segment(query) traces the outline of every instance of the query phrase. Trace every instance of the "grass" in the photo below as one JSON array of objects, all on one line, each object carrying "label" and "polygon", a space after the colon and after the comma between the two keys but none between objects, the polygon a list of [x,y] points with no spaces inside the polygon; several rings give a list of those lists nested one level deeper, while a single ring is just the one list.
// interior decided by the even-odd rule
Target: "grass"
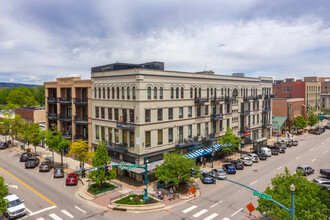
[{"label": "grass", "polygon": [[150,197],[149,198],[146,202],[143,200],[143,196],[145,195],[138,195],[132,194],[128,196],[120,199],[120,200],[115,201],[115,203],[120,204],[137,205],[141,205],[154,203],[158,203],[158,201]]},{"label": "grass", "polygon": [[91,185],[88,189],[88,192],[92,194],[97,195],[97,194],[112,190],[116,188],[117,187],[113,185],[106,182],[101,185],[101,186],[95,183]]}]

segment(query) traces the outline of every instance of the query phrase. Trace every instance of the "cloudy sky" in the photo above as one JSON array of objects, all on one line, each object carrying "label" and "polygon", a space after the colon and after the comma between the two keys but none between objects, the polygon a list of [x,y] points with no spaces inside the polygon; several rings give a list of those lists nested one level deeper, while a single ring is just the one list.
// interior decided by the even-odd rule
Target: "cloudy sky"
[{"label": "cloudy sky", "polygon": [[272,76],[277,79],[288,77],[321,76],[330,76],[330,0],[278,0],[274,1],[258,0],[144,0],[46,0],[11,0],[0,2],[0,81],[9,82],[41,84],[46,81],[53,81],[57,77],[80,76],[84,79],[90,78],[91,67],[116,62],[141,63],[151,61],[164,61],[166,70],[173,70],[195,72],[205,70],[213,70],[217,74],[230,74],[234,72],[245,72],[247,76]]}]

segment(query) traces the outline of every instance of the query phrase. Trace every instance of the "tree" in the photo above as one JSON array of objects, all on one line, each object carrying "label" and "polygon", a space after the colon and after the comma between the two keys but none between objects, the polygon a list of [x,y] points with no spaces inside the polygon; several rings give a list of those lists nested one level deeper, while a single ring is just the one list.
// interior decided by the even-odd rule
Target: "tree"
[{"label": "tree", "polygon": [[[108,151],[107,150],[104,142],[99,142],[95,153],[92,159],[92,163],[93,167],[97,167],[104,166],[111,163],[111,159],[108,155]],[[97,185],[102,186],[105,180],[111,180],[116,178],[117,174],[114,170],[109,170],[106,172],[102,169],[98,169],[98,170],[90,172],[89,172],[88,176],[89,180],[90,180],[96,183]]]},{"label": "tree", "polygon": [[238,149],[240,144],[242,140],[241,138],[236,138],[235,134],[233,134],[233,129],[228,126],[226,130],[226,131],[225,135],[221,138],[219,138],[219,144],[226,144],[230,145],[230,146],[223,149],[224,152],[226,152],[228,158],[228,156],[229,152],[233,152],[237,150],[235,149]]},{"label": "tree", "polygon": [[300,130],[306,127],[307,124],[305,119],[304,118],[304,117],[299,115],[299,117],[298,115],[295,119],[294,117],[294,121],[293,123],[296,129],[299,130]]},{"label": "tree", "polygon": [[[63,138],[62,136],[62,132],[61,132],[57,130],[48,130],[46,133],[45,143],[46,143],[50,150],[51,149],[53,151],[60,151],[61,155],[61,164],[63,167],[63,154],[65,149],[69,147],[71,143],[70,141]],[[43,136],[40,136],[40,137],[41,138]],[[42,135],[44,134],[40,134]]]},{"label": "tree", "polygon": [[[291,209],[291,195],[290,186],[293,182],[296,188],[295,193],[295,215],[296,219],[324,219],[328,217],[330,206],[330,198],[328,192],[323,189],[315,183],[311,182],[305,177],[298,173],[291,175],[288,169],[285,167],[285,172],[277,175],[271,181],[271,186],[267,187],[264,193],[271,196],[275,200],[285,206]],[[259,198],[258,200],[259,206],[258,204],[257,210],[261,213],[266,213],[266,215],[272,216],[278,219],[290,219],[290,214],[284,209],[274,203],[270,201],[265,199]]]},{"label": "tree", "polygon": [[319,120],[319,117],[315,115],[313,110],[310,110],[308,113],[307,120],[307,124],[311,127],[315,125]]},{"label": "tree", "polygon": [[35,154],[37,154],[36,151],[37,146],[39,145],[41,140],[40,137],[39,133],[41,129],[39,125],[37,123],[36,123],[29,124],[29,128],[28,126],[29,132],[28,141],[34,146],[35,150]]},{"label": "tree", "polygon": [[6,209],[8,203],[7,202],[4,198],[8,193],[8,190],[7,185],[4,184],[4,179],[1,175],[0,177],[0,214],[4,214],[3,213]]},{"label": "tree", "polygon": [[54,150],[59,150],[61,154],[61,164],[63,167],[63,156],[64,150],[68,148],[71,144],[71,142],[69,140],[65,139],[61,136],[60,139],[60,141],[57,148]]},{"label": "tree", "polygon": [[[200,168],[198,166],[194,164],[194,160],[192,159],[188,159],[183,156],[183,153],[169,152],[171,153],[168,153],[164,154],[164,160],[163,164],[159,165],[156,166],[155,175],[158,179],[166,183],[173,182],[174,185],[177,186],[182,182],[193,182],[192,178],[191,177],[191,168],[194,168],[196,170]],[[199,173],[196,172],[195,175],[199,177]]]},{"label": "tree", "polygon": [[33,106],[37,104],[37,102],[34,97],[32,93],[28,88],[24,87],[20,87],[16,89],[11,91],[8,95],[7,100],[8,104],[12,104],[20,106]]},{"label": "tree", "polygon": [[81,139],[71,144],[69,153],[67,154],[72,155],[78,156],[80,163],[85,162],[92,158],[93,156],[93,152],[89,152],[90,145],[88,145],[86,141]]}]

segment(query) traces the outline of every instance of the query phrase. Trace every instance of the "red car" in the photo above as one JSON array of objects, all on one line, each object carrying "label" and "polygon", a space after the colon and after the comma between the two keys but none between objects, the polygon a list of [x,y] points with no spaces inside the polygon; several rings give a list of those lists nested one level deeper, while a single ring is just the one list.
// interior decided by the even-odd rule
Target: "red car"
[{"label": "red car", "polygon": [[66,185],[77,185],[78,181],[78,177],[77,176],[75,173],[70,173],[66,179]]}]

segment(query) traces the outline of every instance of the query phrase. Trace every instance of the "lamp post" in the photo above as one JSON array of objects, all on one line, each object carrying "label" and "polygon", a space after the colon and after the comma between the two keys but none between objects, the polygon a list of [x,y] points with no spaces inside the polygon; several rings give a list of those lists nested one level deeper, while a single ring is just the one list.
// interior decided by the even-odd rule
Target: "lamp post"
[{"label": "lamp post", "polygon": [[277,142],[279,142],[279,124],[277,127]]},{"label": "lamp post", "polygon": [[147,190],[148,186],[147,171],[148,173],[147,169],[148,163],[147,155],[147,151],[146,149],[145,164],[145,184],[144,188],[145,192],[143,199],[145,202],[148,198],[148,192]]},{"label": "lamp post", "polygon": [[215,151],[214,146],[212,146],[212,169],[213,167],[213,160],[214,158],[213,159],[214,155],[214,149]]},{"label": "lamp post", "polygon": [[290,185],[291,195],[291,210],[290,208],[291,219],[293,220],[295,219],[294,206],[294,197],[295,187],[293,183]]}]

